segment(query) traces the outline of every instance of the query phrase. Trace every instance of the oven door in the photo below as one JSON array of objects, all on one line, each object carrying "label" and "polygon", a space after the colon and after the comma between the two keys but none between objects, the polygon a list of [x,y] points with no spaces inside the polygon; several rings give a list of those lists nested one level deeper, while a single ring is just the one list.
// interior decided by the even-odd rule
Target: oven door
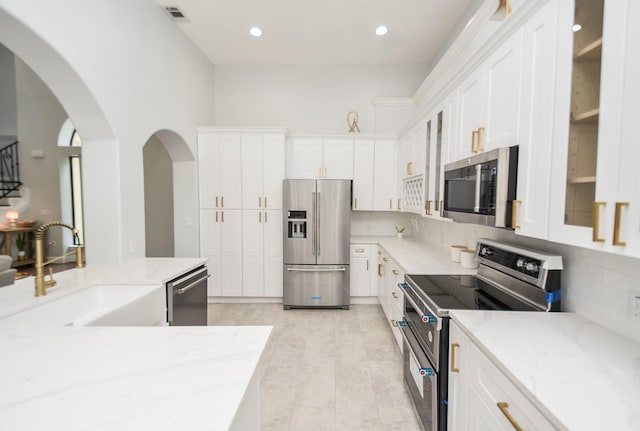
[{"label": "oven door", "polygon": [[400,329],[403,339],[403,369],[404,381],[412,401],[415,410],[424,430],[429,431],[436,431],[438,422],[438,374],[437,372],[421,348],[410,328],[405,324],[401,324]]},{"label": "oven door", "polygon": [[416,335],[417,342],[428,356],[429,360],[434,364],[436,369],[439,369],[440,341],[440,331],[442,323],[441,319],[435,316],[413,288],[408,283],[404,283],[404,309],[403,314],[406,323],[409,327]]}]

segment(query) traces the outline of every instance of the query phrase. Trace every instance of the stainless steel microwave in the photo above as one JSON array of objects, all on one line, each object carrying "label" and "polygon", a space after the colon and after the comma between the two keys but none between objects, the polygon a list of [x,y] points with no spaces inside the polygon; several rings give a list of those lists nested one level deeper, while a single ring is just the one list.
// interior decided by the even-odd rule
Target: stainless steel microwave
[{"label": "stainless steel microwave", "polygon": [[444,192],[444,216],[460,222],[472,223],[490,226],[511,228],[513,203],[516,198],[518,146],[496,149],[478,154],[468,158],[445,165]]}]

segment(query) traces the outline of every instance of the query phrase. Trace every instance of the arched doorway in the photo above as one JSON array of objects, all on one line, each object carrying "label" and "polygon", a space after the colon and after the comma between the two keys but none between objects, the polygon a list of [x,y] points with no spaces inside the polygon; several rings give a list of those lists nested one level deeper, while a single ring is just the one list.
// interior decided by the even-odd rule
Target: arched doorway
[{"label": "arched doorway", "polygon": [[182,218],[180,209],[184,204],[180,199],[185,195],[183,185],[179,183],[184,176],[184,164],[195,166],[195,159],[184,139],[175,132],[168,130],[160,130],[152,135],[147,141],[143,148],[145,219],[145,241],[146,257],[173,257],[184,254],[181,250],[181,244],[185,238],[184,229],[191,229],[196,221]]}]

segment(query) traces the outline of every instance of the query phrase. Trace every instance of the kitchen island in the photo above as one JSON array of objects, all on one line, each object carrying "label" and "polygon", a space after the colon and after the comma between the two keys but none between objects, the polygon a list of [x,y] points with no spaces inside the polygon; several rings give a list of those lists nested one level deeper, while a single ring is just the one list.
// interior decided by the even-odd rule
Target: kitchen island
[{"label": "kitchen island", "polygon": [[178,273],[203,263],[202,259],[146,259],[116,267],[95,265],[54,275],[59,283],[43,298],[33,298],[33,278],[22,280],[0,291],[0,357],[0,429],[36,430],[44,427],[69,430],[177,429],[188,430],[258,430],[260,426],[259,413],[259,362],[271,332],[271,326],[223,327],[108,327],[32,326],[22,329],[14,322],[24,310],[34,310],[34,300],[47,304],[97,283],[158,284],[158,289],[163,289],[163,283]]}]

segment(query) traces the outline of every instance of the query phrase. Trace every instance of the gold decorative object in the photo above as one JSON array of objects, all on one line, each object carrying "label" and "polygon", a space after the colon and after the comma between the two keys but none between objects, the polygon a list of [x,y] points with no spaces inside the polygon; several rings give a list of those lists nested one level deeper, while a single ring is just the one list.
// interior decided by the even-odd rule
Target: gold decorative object
[{"label": "gold decorative object", "polygon": [[356,131],[359,133],[361,132],[358,126],[358,113],[354,111],[350,111],[347,116],[347,120],[349,127],[349,133],[355,133]]}]

